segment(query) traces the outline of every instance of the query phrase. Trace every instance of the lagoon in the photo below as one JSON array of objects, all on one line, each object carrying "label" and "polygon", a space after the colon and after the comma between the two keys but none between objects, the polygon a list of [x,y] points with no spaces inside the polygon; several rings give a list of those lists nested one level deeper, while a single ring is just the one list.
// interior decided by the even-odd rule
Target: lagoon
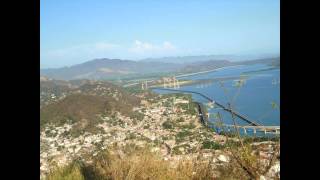
[{"label": "lagoon", "polygon": [[[244,65],[224,68],[209,72],[195,75],[177,78],[179,80],[191,80],[195,81],[212,80],[210,83],[194,84],[180,87],[181,90],[195,91],[206,95],[223,105],[228,107],[228,103],[231,103],[231,107],[235,110],[246,116],[251,120],[263,125],[274,126],[280,126],[280,68],[274,68],[264,64],[257,64],[255,65]],[[222,117],[223,122],[226,124],[232,124],[232,121],[230,113],[215,107],[213,108],[207,107],[210,114],[209,121],[213,123],[217,122],[216,114],[219,112]],[[192,95],[193,100],[205,104],[209,102],[199,95],[193,94]],[[238,118],[236,118],[238,125],[247,125],[248,123]],[[158,93],[172,93],[172,92],[161,90],[153,90]],[[242,78],[243,85],[240,87],[235,85]],[[221,80],[224,77],[238,77],[236,78]],[[221,79],[216,81],[215,78]]]}]

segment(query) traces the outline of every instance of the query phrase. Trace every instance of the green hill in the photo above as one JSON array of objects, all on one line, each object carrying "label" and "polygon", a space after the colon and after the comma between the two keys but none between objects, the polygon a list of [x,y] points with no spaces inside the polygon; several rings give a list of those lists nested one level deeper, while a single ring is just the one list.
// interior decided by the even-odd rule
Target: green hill
[{"label": "green hill", "polygon": [[[139,115],[133,111],[133,107],[140,105],[140,99],[119,87],[107,82],[89,81],[77,87],[72,87],[64,85],[57,85],[54,81],[50,82],[46,81],[45,83],[41,82],[40,95],[40,102],[43,102],[40,111],[40,119],[41,129],[45,127],[48,124],[59,126],[65,123],[77,124],[74,129],[77,131],[97,131],[96,125],[101,121],[101,115],[111,117],[118,112],[125,116],[133,118],[139,118]],[[50,98],[53,93],[55,98]]]}]

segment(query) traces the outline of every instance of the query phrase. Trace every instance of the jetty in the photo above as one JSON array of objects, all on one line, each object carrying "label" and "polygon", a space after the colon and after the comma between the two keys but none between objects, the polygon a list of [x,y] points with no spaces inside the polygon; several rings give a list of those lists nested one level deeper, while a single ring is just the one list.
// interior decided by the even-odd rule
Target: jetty
[{"label": "jetty", "polygon": [[238,128],[240,130],[242,129],[244,133],[244,134],[248,134],[248,130],[249,131],[253,132],[253,134],[257,134],[257,132],[263,132],[265,135],[268,134],[280,135],[280,126],[260,126],[238,125],[238,126],[226,124],[219,125],[221,129],[222,128],[223,128],[230,132],[232,128]]}]

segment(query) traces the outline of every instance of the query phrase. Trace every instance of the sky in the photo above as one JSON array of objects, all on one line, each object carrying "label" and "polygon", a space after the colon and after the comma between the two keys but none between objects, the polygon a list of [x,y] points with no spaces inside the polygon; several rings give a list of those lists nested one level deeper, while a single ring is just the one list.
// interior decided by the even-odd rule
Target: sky
[{"label": "sky", "polygon": [[40,62],[41,68],[53,68],[69,66],[82,63],[97,58],[110,58],[136,60],[141,59],[174,56],[207,55],[229,55],[280,53],[280,0],[40,0]]}]

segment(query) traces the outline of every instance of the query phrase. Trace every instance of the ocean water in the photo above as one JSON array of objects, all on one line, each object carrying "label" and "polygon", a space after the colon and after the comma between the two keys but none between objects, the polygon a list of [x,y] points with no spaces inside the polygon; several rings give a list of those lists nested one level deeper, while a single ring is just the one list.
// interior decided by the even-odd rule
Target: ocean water
[{"label": "ocean water", "polygon": [[[211,83],[196,84],[180,87],[179,89],[199,92],[227,107],[229,102],[232,108],[238,112],[246,116],[251,120],[263,125],[272,125],[276,126],[280,125],[280,68],[270,68],[272,67],[262,64],[258,64],[254,65],[245,65],[223,68],[215,71],[191,76],[178,78],[178,79],[201,80],[213,80]],[[208,111],[210,115],[209,121],[213,123],[217,122],[216,114],[219,112],[224,124],[232,124],[233,122],[230,113],[216,107],[212,108],[208,107]],[[193,99],[204,104],[208,104],[208,100],[196,94],[192,94]],[[248,125],[248,123],[236,117],[236,122],[240,125]],[[215,80],[215,78],[221,78],[224,77],[235,77],[235,79],[223,80]],[[243,83],[241,87],[235,85],[239,79],[243,79]],[[153,90],[158,93],[173,93],[169,91],[157,90]]]}]

